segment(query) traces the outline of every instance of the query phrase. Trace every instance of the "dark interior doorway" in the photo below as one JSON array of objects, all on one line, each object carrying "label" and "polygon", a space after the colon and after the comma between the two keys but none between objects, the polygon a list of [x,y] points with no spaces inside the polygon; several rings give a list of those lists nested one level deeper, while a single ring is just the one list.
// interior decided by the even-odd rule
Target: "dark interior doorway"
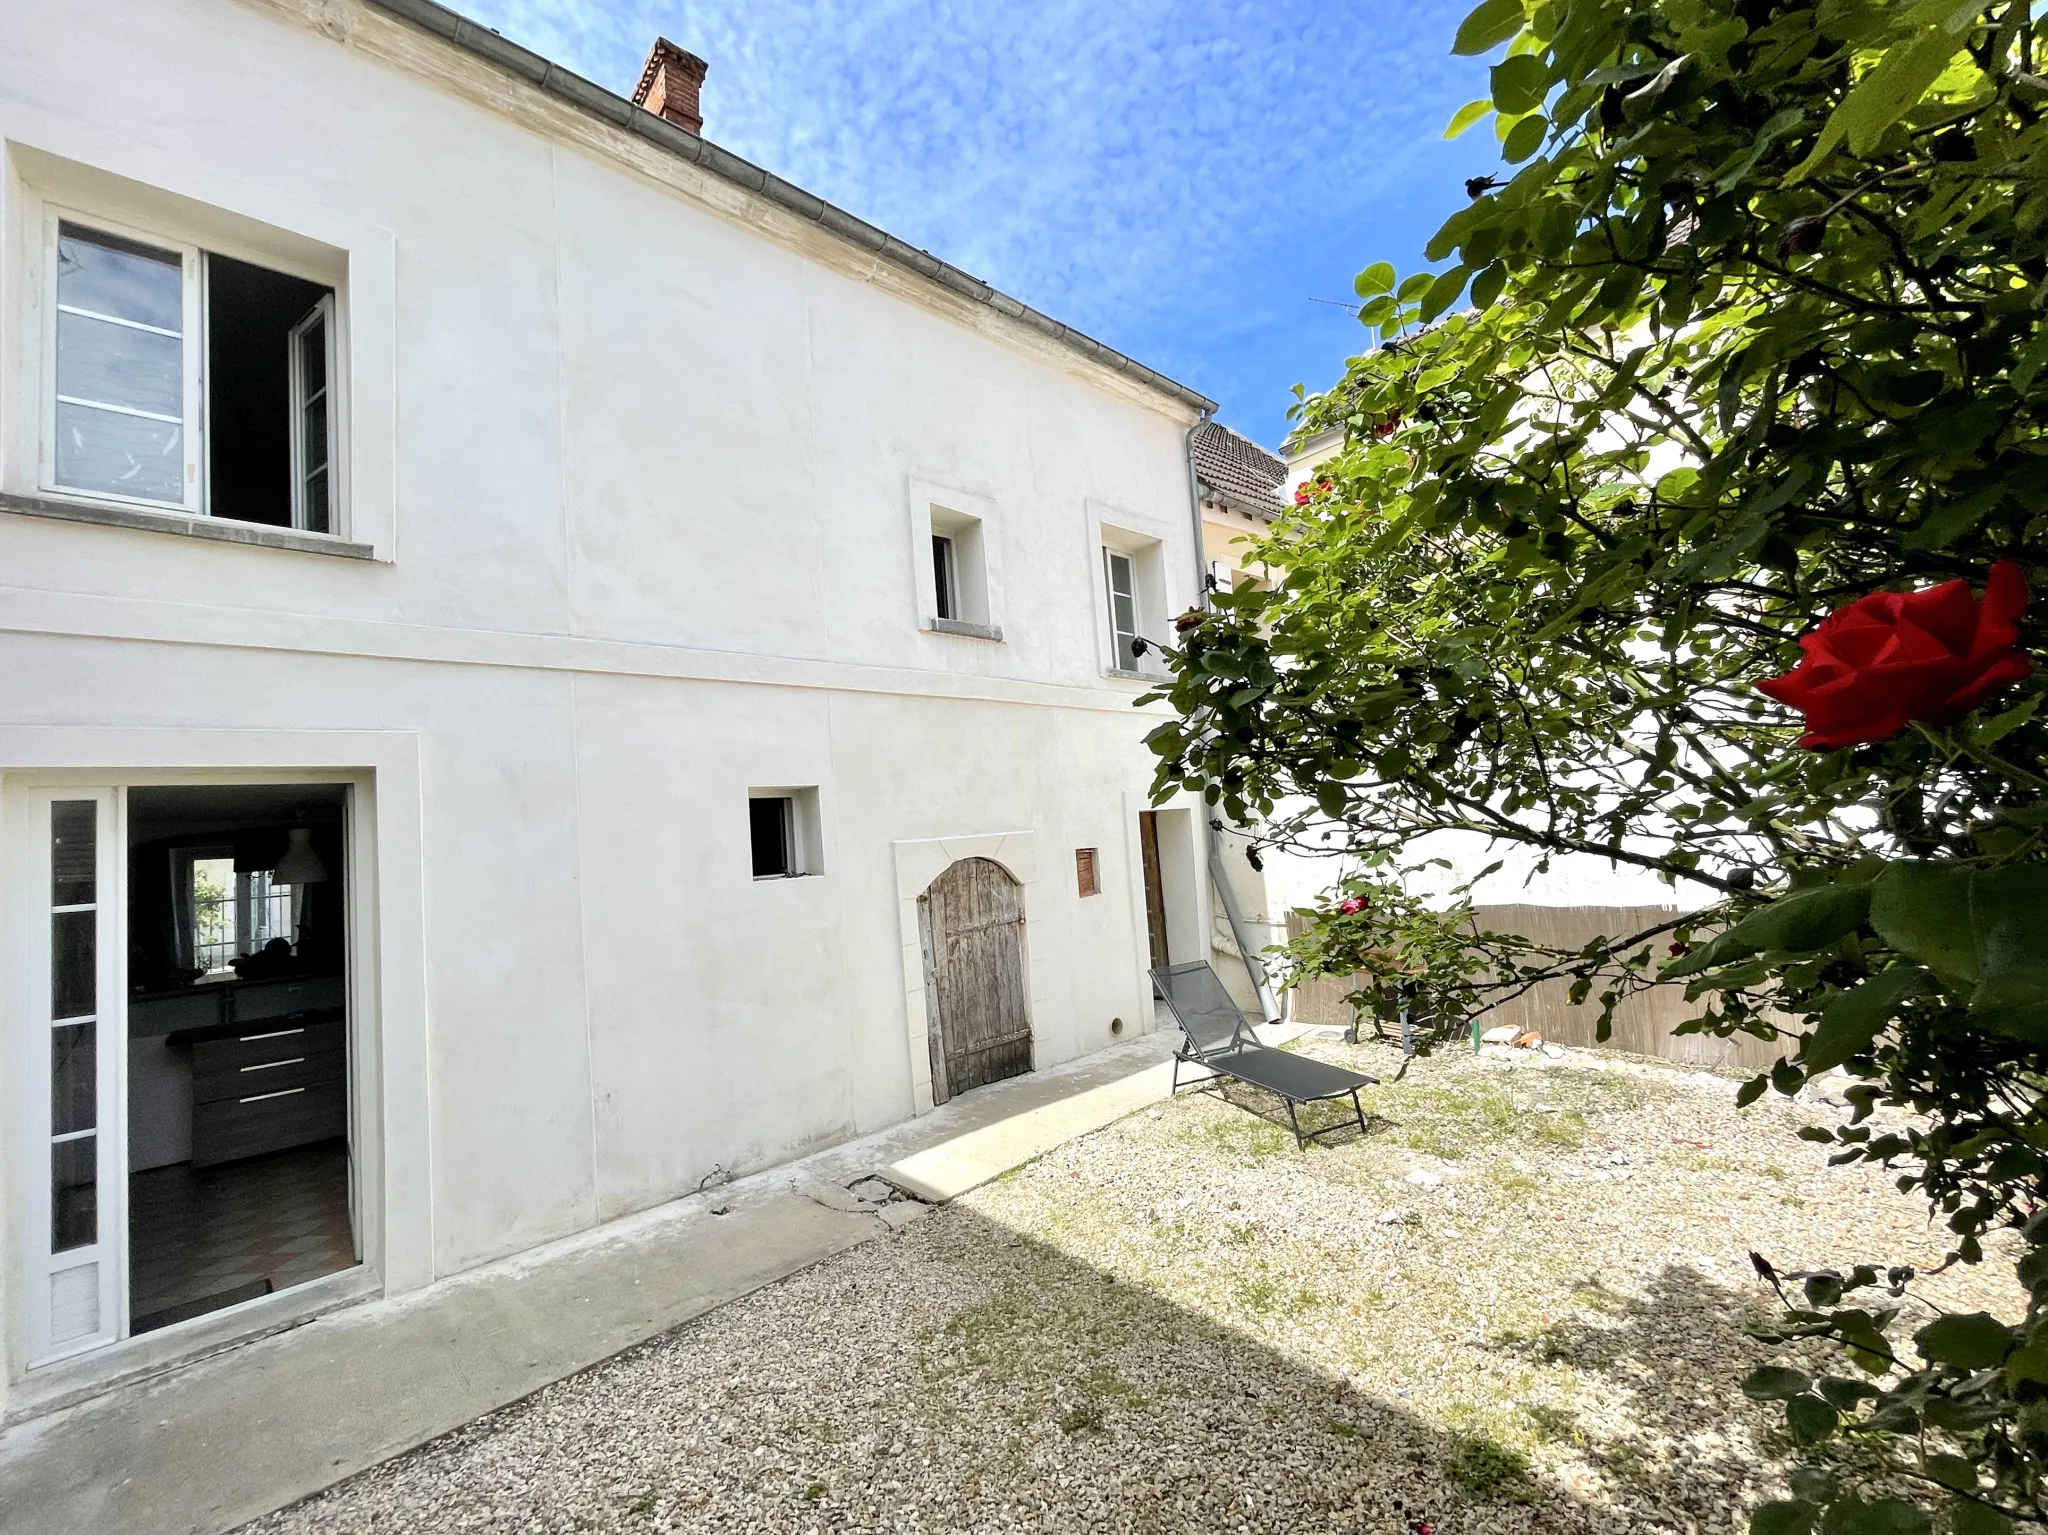
[{"label": "dark interior doorway", "polygon": [[[211,513],[217,517],[289,527],[293,525],[293,404],[291,374],[293,332],[332,290],[322,285],[210,253],[207,257],[208,466]],[[310,531],[329,531],[324,503],[311,520]]]},{"label": "dark interior doorway", "polygon": [[359,1257],[350,1201],[344,786],[295,784],[141,788],[129,790],[129,1077],[128,1104],[130,1332],[154,1330],[350,1267]]},{"label": "dark interior doorway", "polygon": [[1139,814],[1142,870],[1144,884],[1147,927],[1151,968],[1165,968],[1169,963],[1164,887],[1159,841],[1158,812],[1142,810]]}]

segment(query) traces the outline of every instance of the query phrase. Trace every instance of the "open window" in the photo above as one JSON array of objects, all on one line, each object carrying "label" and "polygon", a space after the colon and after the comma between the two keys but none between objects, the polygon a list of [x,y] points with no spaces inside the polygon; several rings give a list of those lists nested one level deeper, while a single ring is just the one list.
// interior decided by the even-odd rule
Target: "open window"
[{"label": "open window", "polygon": [[62,214],[48,223],[50,317],[42,482],[48,490],[320,533],[337,531],[335,290],[329,286],[185,244]]},{"label": "open window", "polygon": [[998,642],[1003,638],[998,619],[1000,580],[994,504],[984,498],[913,481],[911,485],[911,522],[914,582],[918,626],[925,631]]},{"label": "open window", "polygon": [[749,791],[748,812],[750,853],[753,877],[757,880],[793,878],[822,872],[821,843],[817,793],[816,788],[757,788]]},{"label": "open window", "polygon": [[1102,578],[1101,597],[1108,670],[1116,674],[1155,677],[1164,673],[1153,644],[1161,638],[1167,605],[1161,541],[1105,526],[1102,530],[1101,565]]}]

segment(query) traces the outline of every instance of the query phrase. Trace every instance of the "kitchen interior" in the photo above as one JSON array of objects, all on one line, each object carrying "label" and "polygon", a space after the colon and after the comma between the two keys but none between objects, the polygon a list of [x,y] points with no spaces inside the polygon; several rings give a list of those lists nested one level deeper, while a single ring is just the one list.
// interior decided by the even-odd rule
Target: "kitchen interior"
[{"label": "kitchen interior", "polygon": [[361,1258],[351,1209],[344,829],[347,793],[344,785],[259,784],[134,788],[128,793],[129,1269],[130,1333],[139,1335],[352,1267]]}]

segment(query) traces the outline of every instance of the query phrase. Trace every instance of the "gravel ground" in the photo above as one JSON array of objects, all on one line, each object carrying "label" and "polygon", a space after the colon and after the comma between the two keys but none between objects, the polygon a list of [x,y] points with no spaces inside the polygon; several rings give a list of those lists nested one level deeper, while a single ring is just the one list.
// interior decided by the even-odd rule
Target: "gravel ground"
[{"label": "gravel ground", "polygon": [[[773,1286],[250,1527],[267,1535],[432,1531],[1404,1531],[1423,1518],[1441,1535],[1511,1532],[1714,1532],[1746,1529],[1747,1507],[1779,1490],[1784,1463],[1776,1411],[1744,1401],[1735,1382],[1767,1353],[1741,1331],[1762,1300],[1745,1254],[1756,1247],[1786,1269],[1873,1260],[1931,1265],[1943,1249],[1921,1206],[1872,1173],[1836,1168],[1793,1131],[1832,1110],[1774,1099],[1737,1112],[1729,1080],[1646,1063],[1574,1054],[1560,1062],[1447,1055],[1372,1093],[1373,1133],[1297,1152],[1287,1132],[1209,1094],[1190,1094],[1083,1138],[909,1226]],[[1952,1308],[2011,1311],[2010,1268],[1995,1263],[1926,1282],[1929,1296]],[[1302,1049],[1391,1076],[1391,1052],[1316,1039]]]}]

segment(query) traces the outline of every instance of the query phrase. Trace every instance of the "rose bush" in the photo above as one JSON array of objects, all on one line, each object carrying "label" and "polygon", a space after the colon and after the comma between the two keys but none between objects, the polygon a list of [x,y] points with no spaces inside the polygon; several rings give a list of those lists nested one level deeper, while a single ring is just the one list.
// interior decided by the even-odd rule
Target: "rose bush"
[{"label": "rose bush", "polygon": [[1795,670],[1757,684],[1761,692],[1804,713],[1807,729],[1796,744],[1809,749],[1835,749],[1886,740],[1914,721],[1949,724],[1973,710],[1998,688],[2027,679],[2033,667],[2017,643],[2018,622],[2029,596],[2024,575],[2012,561],[1992,565],[1981,603],[1960,578],[1916,593],[1874,593],[1835,611],[1799,642],[1805,655]]},{"label": "rose bush", "polygon": [[[1789,1056],[1739,1089],[1739,1103],[1845,1068],[1854,1113],[1810,1128],[1840,1159],[1882,1166],[1928,1199],[1957,1261],[1981,1261],[1990,1235],[2022,1224],[2048,1185],[2048,738],[2038,613],[2024,612],[2024,584],[2048,563],[2048,26],[2017,0],[1485,0],[1458,31],[1457,52],[1490,56],[1487,97],[1457,114],[1454,130],[1493,120],[1504,165],[1477,176],[1414,274],[1375,261],[1356,280],[1368,343],[1331,387],[1298,403],[1301,437],[1340,436],[1318,484],[1253,553],[1274,579],[1214,596],[1168,655],[1175,720],[1153,732],[1160,794],[1195,790],[1268,841],[1344,859],[1340,889],[1288,951],[1297,972],[1352,976],[1353,1006],[1369,1010],[1395,975],[1420,986],[1427,1029],[1454,1039],[1489,1005],[1553,978],[1603,1013],[1645,986],[1683,986],[1698,1008],[1689,1031],[1785,1041]],[[1858,1445],[1756,1513],[1758,1535],[1921,1535],[1933,1509],[1953,1535],[2048,1523],[2048,1232],[2015,1254],[2034,1303],[2023,1317],[1931,1319],[1885,1254],[1846,1273],[1786,1275],[1784,1336],[1836,1340],[1840,1370],[1751,1380],[1818,1461],[1845,1435]],[[1444,837],[1520,850],[1538,871],[1568,855],[1657,872],[1685,904],[1667,920],[1569,948],[1485,928],[1468,883],[1442,894]]]}]

